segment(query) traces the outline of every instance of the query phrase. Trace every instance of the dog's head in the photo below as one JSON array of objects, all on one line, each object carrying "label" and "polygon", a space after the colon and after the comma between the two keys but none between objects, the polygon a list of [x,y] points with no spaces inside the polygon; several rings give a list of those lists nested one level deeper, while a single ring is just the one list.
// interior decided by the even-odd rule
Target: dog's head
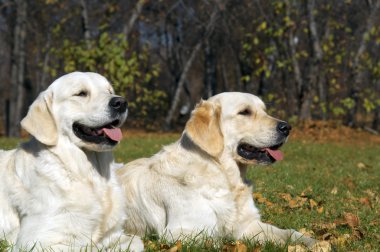
[{"label": "dog's head", "polygon": [[286,141],[291,129],[290,125],[283,121],[273,118],[266,114],[264,103],[256,96],[247,93],[231,92],[227,92],[212,97],[206,101],[202,101],[197,105],[188,122],[185,129],[185,134],[200,148],[211,156],[218,158],[222,153],[231,157],[237,162],[243,164],[269,164],[283,159],[283,154],[279,149]]},{"label": "dog's head", "polygon": [[123,98],[114,94],[114,91],[109,82],[101,75],[94,73],[89,73],[75,72],[63,76],[55,81],[43,92],[38,97],[30,107],[28,113],[21,123],[22,127],[37,139],[44,144],[52,146],[57,144],[59,138],[65,138],[79,147],[94,151],[104,151],[109,150],[119,142],[122,138],[120,127],[124,122],[127,116],[127,101]]}]

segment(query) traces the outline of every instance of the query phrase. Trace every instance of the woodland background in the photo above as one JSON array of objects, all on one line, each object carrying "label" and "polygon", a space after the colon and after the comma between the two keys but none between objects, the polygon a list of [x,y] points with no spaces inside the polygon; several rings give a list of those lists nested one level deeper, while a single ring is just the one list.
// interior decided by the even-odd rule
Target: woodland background
[{"label": "woodland background", "polygon": [[365,128],[374,132],[380,129],[380,0],[179,0],[112,0],[108,1],[92,0],[0,0],[0,135],[20,136],[19,122],[36,96],[54,80],[65,73],[76,71],[94,71],[105,75],[114,86],[117,93],[128,98],[130,111],[127,125],[147,129],[174,129],[184,123],[193,107],[199,100],[224,91],[240,91],[253,93],[260,96],[267,104],[270,113],[293,122],[311,120],[334,121],[348,126]]}]

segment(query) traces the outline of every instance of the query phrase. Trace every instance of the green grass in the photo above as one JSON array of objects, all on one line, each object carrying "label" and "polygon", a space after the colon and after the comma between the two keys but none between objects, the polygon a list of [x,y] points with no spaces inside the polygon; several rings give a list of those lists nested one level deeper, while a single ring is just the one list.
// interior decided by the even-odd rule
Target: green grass
[{"label": "green grass", "polygon": [[[261,210],[263,220],[284,228],[304,229],[311,232],[319,239],[328,239],[333,245],[334,251],[379,251],[380,234],[380,146],[374,144],[358,145],[351,144],[346,146],[335,143],[309,143],[302,141],[291,141],[282,148],[285,154],[284,160],[272,166],[260,166],[251,168],[248,175],[254,186],[254,191],[260,195],[256,204]],[[115,148],[115,157],[117,162],[127,162],[140,157],[148,157],[160,150],[162,146],[177,140],[179,135],[140,134],[139,136],[128,136]],[[224,239],[218,240],[212,240],[210,245],[209,240],[200,244],[196,242],[182,244],[182,251],[227,251],[226,246],[234,241]],[[157,251],[166,249],[175,245],[163,240],[150,239],[147,243],[147,251]],[[0,148],[7,149],[16,146],[18,140],[0,138]],[[261,251],[287,251],[287,247],[281,247],[270,244],[261,247]],[[358,216],[360,222],[352,225],[345,215]],[[249,250],[259,246],[253,242],[244,241]],[[7,246],[0,242],[0,252]]]}]

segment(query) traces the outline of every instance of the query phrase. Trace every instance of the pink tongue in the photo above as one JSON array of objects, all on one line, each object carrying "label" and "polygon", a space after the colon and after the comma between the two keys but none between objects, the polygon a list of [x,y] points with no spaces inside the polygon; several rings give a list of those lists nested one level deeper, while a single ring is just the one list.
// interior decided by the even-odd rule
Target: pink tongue
[{"label": "pink tongue", "polygon": [[267,148],[265,148],[265,151],[267,151],[271,157],[275,159],[277,161],[279,161],[283,160],[284,157],[283,153],[279,150],[274,150]]},{"label": "pink tongue", "polygon": [[120,141],[122,138],[122,133],[120,129],[121,128],[112,128],[110,129],[108,128],[104,128],[102,129],[105,134],[111,139],[114,141]]}]

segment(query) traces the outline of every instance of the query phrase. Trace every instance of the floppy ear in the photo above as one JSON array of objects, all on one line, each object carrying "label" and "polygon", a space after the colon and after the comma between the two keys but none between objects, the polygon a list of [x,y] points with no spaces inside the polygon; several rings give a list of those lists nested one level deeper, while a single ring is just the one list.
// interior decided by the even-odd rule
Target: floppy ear
[{"label": "floppy ear", "polygon": [[58,136],[57,127],[51,111],[52,101],[52,93],[47,91],[45,91],[40,94],[30,107],[26,116],[21,122],[21,126],[29,133],[42,143],[46,145],[56,145]]},{"label": "floppy ear", "polygon": [[192,113],[191,117],[187,123],[185,129],[187,136],[199,147],[211,156],[216,157],[221,154],[224,148],[224,144],[223,137],[220,127],[220,116],[221,110],[220,106],[208,101],[201,101],[196,107]]}]

